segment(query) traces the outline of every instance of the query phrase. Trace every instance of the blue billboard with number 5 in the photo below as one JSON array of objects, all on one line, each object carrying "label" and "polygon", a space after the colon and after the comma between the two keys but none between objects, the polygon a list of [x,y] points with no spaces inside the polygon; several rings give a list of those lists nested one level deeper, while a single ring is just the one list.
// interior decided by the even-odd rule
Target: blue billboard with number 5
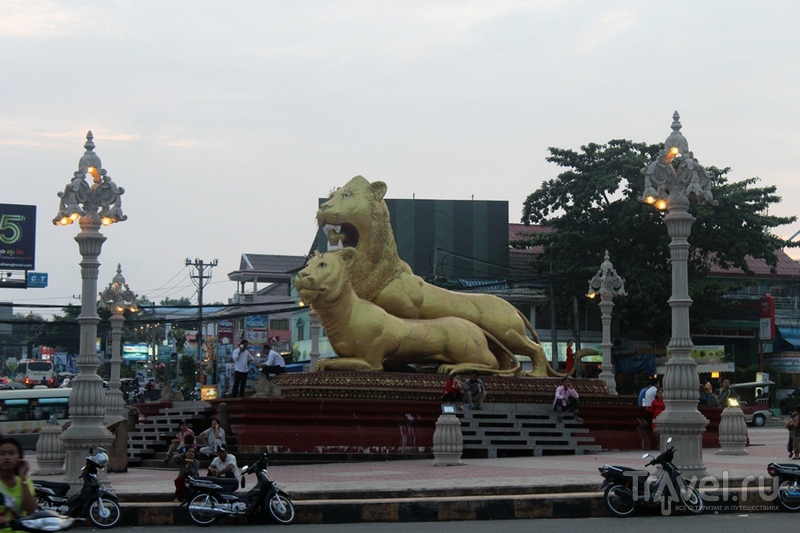
[{"label": "blue billboard with number 5", "polygon": [[35,260],[36,206],[7,204],[0,204],[0,268],[5,268],[21,270],[31,270],[35,268]]}]

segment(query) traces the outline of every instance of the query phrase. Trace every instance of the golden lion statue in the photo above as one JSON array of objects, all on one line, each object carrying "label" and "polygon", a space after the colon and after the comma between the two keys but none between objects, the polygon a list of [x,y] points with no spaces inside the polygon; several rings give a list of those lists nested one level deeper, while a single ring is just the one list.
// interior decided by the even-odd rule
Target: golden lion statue
[{"label": "golden lion statue", "polygon": [[[564,375],[554,371],[547,361],[537,335],[527,319],[511,304],[493,295],[456,293],[429,284],[413,273],[408,265],[399,258],[391,226],[388,208],[383,200],[387,187],[383,182],[370,182],[358,175],[342,187],[333,192],[328,200],[317,210],[317,221],[329,240],[329,250],[355,248],[357,255],[348,270],[348,276],[357,295],[361,298],[372,302],[394,316],[411,319],[432,319],[446,317],[458,317],[473,322],[512,353],[530,357],[533,369],[528,375],[540,377]],[[533,335],[534,341],[527,337],[526,328]]]},{"label": "golden lion statue", "polygon": [[403,363],[439,363],[439,373],[455,373],[475,371],[512,375],[520,368],[514,355],[495,343],[494,352],[488,345],[493,339],[476,325],[464,319],[453,317],[420,320],[394,317],[376,305],[357,296],[347,275],[347,270],[357,258],[357,250],[350,248],[339,252],[319,254],[312,258],[296,277],[294,283],[300,297],[311,306],[318,315],[333,349],[339,357],[320,360],[316,369],[328,371],[384,371],[384,362]]}]

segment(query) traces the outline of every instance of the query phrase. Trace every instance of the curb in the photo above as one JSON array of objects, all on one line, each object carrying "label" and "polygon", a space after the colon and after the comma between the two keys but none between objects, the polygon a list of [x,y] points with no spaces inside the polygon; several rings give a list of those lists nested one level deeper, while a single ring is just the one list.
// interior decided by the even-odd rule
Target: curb
[{"label": "curb", "polygon": [[[597,492],[551,494],[450,496],[434,498],[404,498],[304,500],[295,501],[296,524],[332,524],[370,522],[430,522],[464,520],[499,520],[549,518],[586,518],[611,516],[604,503],[602,494]],[[187,509],[172,503],[143,503],[130,502],[122,504],[123,514],[121,525],[130,526],[192,524]],[[718,491],[704,493],[707,507],[705,513],[750,513],[779,511],[777,506],[755,490],[737,490],[724,494]],[[257,524],[271,523],[267,516],[263,515],[255,517],[221,518],[219,524]],[[639,510],[642,515],[660,514],[660,507]]]}]

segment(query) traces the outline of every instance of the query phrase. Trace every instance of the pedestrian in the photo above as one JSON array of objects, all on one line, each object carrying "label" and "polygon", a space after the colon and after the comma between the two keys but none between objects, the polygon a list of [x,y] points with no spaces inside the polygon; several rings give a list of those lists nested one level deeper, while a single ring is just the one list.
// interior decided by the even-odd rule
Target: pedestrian
[{"label": "pedestrian", "polygon": [[245,393],[247,379],[249,372],[249,364],[253,358],[248,349],[248,340],[242,339],[237,349],[233,351],[232,357],[234,364],[234,382],[231,397],[244,397]]},{"label": "pedestrian", "polygon": [[734,390],[730,388],[730,379],[723,379],[722,386],[719,390],[717,395],[717,399],[719,406],[723,409],[730,406],[728,401],[732,398],[738,400],[739,400],[739,395]]},{"label": "pedestrian", "polygon": [[647,411],[651,414],[651,418],[652,422],[651,425],[653,430],[655,431],[657,427],[655,421],[655,420],[665,409],[664,395],[663,388],[659,387],[657,390],[656,398],[654,399],[649,407],[647,407]]},{"label": "pedestrian", "polygon": [[799,404],[791,415],[790,419],[786,426],[789,430],[790,434],[790,442],[792,445],[791,450],[789,450],[789,459],[800,460],[800,406]]},{"label": "pedestrian", "polygon": [[566,352],[566,374],[571,375],[573,369],[574,363],[574,359],[573,340],[571,339],[567,341]]},{"label": "pedestrian", "polygon": [[0,531],[12,531],[8,524],[11,520],[25,516],[36,510],[36,501],[33,483],[28,477],[29,471],[29,465],[24,459],[23,449],[19,441],[11,437],[0,437],[0,492],[4,498],[0,502]]}]

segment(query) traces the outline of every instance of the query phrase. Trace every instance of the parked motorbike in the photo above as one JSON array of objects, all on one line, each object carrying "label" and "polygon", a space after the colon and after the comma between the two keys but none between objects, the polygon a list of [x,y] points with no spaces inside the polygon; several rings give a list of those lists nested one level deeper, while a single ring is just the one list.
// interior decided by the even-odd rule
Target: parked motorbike
[{"label": "parked motorbike", "polygon": [[767,468],[769,475],[775,479],[774,488],[777,492],[777,501],[778,505],[782,510],[792,512],[800,511],[800,465],[791,463],[770,463]]},{"label": "parked motorbike", "polygon": [[121,510],[118,504],[118,497],[103,487],[98,480],[97,472],[108,465],[108,456],[104,448],[97,448],[96,453],[87,457],[85,465],[82,469],[83,487],[81,491],[67,498],[70,487],[69,483],[34,480],[35,495],[40,509],[51,509],[73,518],[80,519],[87,518],[93,524],[99,528],[112,528],[119,523],[121,516]]},{"label": "parked motorbike", "polygon": [[644,466],[658,465],[662,467],[662,471],[654,480],[648,481],[651,474],[647,469],[641,470],[620,466],[604,465],[599,470],[604,479],[600,489],[604,491],[604,500],[610,512],[618,517],[632,516],[639,507],[663,505],[666,510],[676,502],[681,503],[691,515],[703,513],[704,503],[698,490],[687,483],[673,462],[675,449],[669,446],[672,440],[670,437],[667,441],[667,450],[654,458],[648,453],[642,455],[643,460],[651,456],[651,461]]},{"label": "parked motorbike", "polygon": [[188,478],[188,487],[187,494],[181,505],[188,505],[189,516],[194,523],[201,526],[210,526],[222,516],[233,516],[254,515],[266,508],[274,519],[281,524],[289,524],[294,520],[295,514],[293,505],[288,494],[268,476],[268,457],[266,452],[251,466],[246,466],[241,469],[241,488],[245,488],[245,476],[253,472],[257,478],[257,485],[246,494],[236,494],[239,483],[236,479],[230,478],[204,477]]}]

